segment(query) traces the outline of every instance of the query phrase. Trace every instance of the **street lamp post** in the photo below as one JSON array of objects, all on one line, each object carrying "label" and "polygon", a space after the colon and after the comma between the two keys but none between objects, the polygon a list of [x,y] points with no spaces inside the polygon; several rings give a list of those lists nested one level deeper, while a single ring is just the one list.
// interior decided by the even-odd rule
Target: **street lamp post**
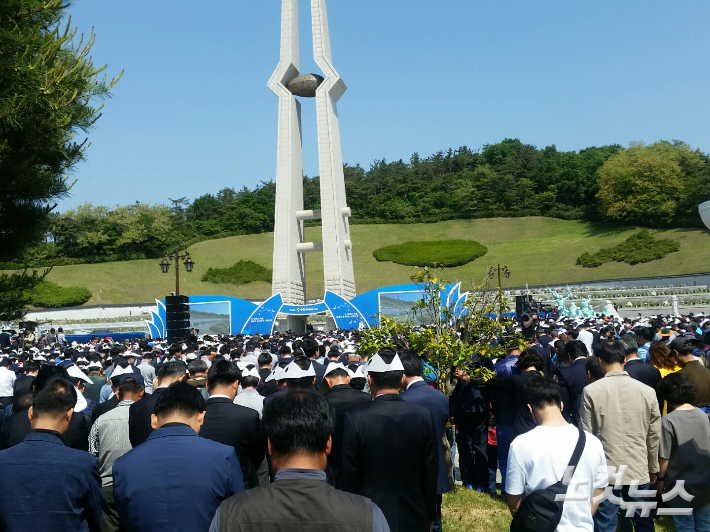
[{"label": "street lamp post", "polygon": [[492,280],[497,272],[499,290],[498,294],[499,302],[499,311],[497,319],[500,320],[502,313],[502,292],[501,273],[506,277],[506,279],[510,278],[511,273],[507,266],[501,267],[499,263],[496,267],[492,267],[489,269],[488,276]]},{"label": "street lamp post", "polygon": [[176,284],[175,295],[179,297],[179,261],[184,260],[185,269],[188,273],[192,272],[195,263],[191,258],[189,252],[187,252],[180,254],[179,248],[176,248],[174,253],[170,255],[166,254],[163,259],[159,264],[161,268],[162,273],[168,273],[171,261],[175,260],[175,282]]}]

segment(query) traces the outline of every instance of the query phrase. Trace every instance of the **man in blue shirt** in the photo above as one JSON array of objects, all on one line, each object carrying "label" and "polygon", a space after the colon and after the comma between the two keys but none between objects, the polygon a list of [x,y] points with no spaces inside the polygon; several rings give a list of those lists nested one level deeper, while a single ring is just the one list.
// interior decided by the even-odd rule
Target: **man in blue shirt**
[{"label": "man in blue shirt", "polygon": [[67,379],[60,377],[51,377],[45,380],[38,376],[41,381],[36,383],[32,406],[27,411],[32,430],[21,443],[0,453],[0,530],[7,532],[24,532],[34,530],[46,532],[97,532],[101,530],[104,499],[97,461],[91,454],[65,446],[61,438],[72,422],[77,395],[74,387]]},{"label": "man in blue shirt", "polygon": [[116,460],[113,466],[115,504],[121,525],[129,532],[191,532],[208,530],[215,512],[221,502],[244,488],[240,464],[233,448],[198,436],[205,414],[205,402],[198,390],[185,382],[178,382],[166,388],[159,396],[151,420],[153,431],[147,440]]},{"label": "man in blue shirt", "polygon": [[645,362],[650,363],[649,351],[653,337],[653,333],[652,329],[645,327],[637,327],[635,331],[636,336],[636,340],[638,344],[638,356],[641,360]]}]

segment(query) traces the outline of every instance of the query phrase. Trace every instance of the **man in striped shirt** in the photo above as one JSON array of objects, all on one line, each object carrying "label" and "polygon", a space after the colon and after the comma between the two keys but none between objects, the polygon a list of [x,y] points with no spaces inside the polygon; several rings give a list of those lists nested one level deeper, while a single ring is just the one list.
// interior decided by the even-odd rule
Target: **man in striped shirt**
[{"label": "man in striped shirt", "polygon": [[119,403],[116,407],[100,416],[92,426],[89,437],[89,451],[98,457],[99,467],[104,494],[106,498],[103,514],[103,532],[117,532],[119,528],[119,520],[114,501],[112,468],[115,460],[133,448],[129,438],[129,405],[143,397],[144,391],[144,377],[138,373],[127,373],[120,377],[118,392]]}]

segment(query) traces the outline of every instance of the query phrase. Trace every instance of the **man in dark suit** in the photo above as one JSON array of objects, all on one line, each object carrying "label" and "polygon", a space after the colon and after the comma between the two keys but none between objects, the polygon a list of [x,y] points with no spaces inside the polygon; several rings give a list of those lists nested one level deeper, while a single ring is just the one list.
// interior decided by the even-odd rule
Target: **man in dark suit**
[{"label": "man in dark suit", "polygon": [[129,410],[129,437],[131,444],[134,448],[146,441],[153,430],[151,423],[151,416],[153,415],[155,406],[160,395],[167,387],[176,382],[184,380],[186,373],[184,365],[180,362],[166,362],[160,366],[157,372],[152,394],[145,394],[142,399],[130,405]]},{"label": "man in dark suit", "polygon": [[210,395],[206,402],[206,412],[204,422],[200,431],[200,436],[233,447],[239,460],[246,489],[259,486],[256,473],[265,456],[266,445],[261,432],[258,412],[250,408],[234,404],[241,374],[236,364],[226,360],[215,362],[208,370],[207,389]]},{"label": "man in dark suit", "polygon": [[338,484],[340,489],[369,498],[381,508],[392,532],[428,532],[436,519],[438,463],[437,435],[432,413],[427,409],[404,400],[398,394],[404,372],[400,359],[391,348],[383,348],[368,363],[368,379],[374,400],[369,404],[354,408],[345,415],[342,448],[338,469]]},{"label": "man in dark suit", "polygon": [[[26,402],[29,394],[25,394],[25,399],[20,406],[24,406],[25,410],[19,410],[7,419],[5,423],[4,444],[9,447],[22,441],[31,431],[31,424],[26,409],[30,405]],[[77,450],[88,451],[89,424],[85,415],[79,412],[74,412],[69,426],[62,436],[63,441],[66,446]],[[60,377],[70,381],[71,378],[65,368],[60,366],[44,366],[38,373],[33,382],[32,387],[33,391],[40,387],[51,378]],[[29,400],[31,405],[31,396]]]},{"label": "man in dark suit", "polygon": [[421,358],[413,352],[407,351],[402,354],[401,361],[404,368],[404,375],[402,386],[405,390],[399,396],[407,401],[428,409],[432,414],[436,430],[438,455],[437,502],[436,517],[433,529],[436,532],[441,532],[442,528],[441,519],[441,510],[442,494],[451,491],[448,473],[443,451],[443,440],[449,415],[449,401],[446,395],[440,391],[427,385],[423,378],[424,372],[424,366]]},{"label": "man in dark suit", "polygon": [[[486,369],[492,372],[494,367],[490,358],[476,354],[465,367],[457,367],[455,376],[459,379],[449,400],[449,415],[456,427],[456,433],[455,437],[458,451],[461,480],[464,486],[487,493],[491,491],[491,482],[488,468],[489,460],[495,463],[497,457],[489,456],[488,441],[488,432],[490,417],[490,405],[491,401],[490,392],[483,383],[472,382],[470,378],[464,378],[477,369]],[[493,492],[495,492],[495,479],[493,479]]]},{"label": "man in dark suit", "polygon": [[549,345],[543,345],[540,341],[540,333],[536,331],[532,341],[528,345],[529,348],[534,350],[542,357],[543,363],[543,372],[546,377],[553,378],[554,374],[554,370],[551,358],[551,350]]},{"label": "man in dark suit", "polygon": [[662,378],[659,370],[649,363],[646,363],[638,357],[638,342],[634,336],[628,335],[622,338],[621,341],[624,346],[625,352],[625,360],[624,369],[632,378],[649,386],[655,390],[658,390]]},{"label": "man in dark suit", "polygon": [[232,495],[243,490],[243,481],[238,459],[233,448],[198,436],[205,414],[205,402],[198,390],[184,382],[176,382],[161,392],[155,405],[155,413],[150,417],[154,429],[145,442],[117,459],[113,466],[115,502],[121,525],[129,532],[178,532],[207,531],[214,515],[221,502]]},{"label": "man in dark suit", "polygon": [[373,399],[368,393],[350,387],[350,371],[341,363],[330,363],[327,368],[324,378],[324,383],[330,390],[323,395],[332,409],[335,423],[332,448],[329,458],[329,463],[333,470],[337,469],[340,456],[340,452],[343,439],[343,431],[345,414],[351,409],[357,406],[370,403]]},{"label": "man in dark suit", "polygon": [[260,380],[260,384],[257,388],[257,390],[261,395],[265,397],[274,393],[278,390],[277,383],[272,379],[267,382],[267,378],[271,375],[273,362],[271,355],[267,352],[263,352],[258,356],[258,361]]},{"label": "man in dark suit", "polygon": [[562,414],[565,419],[575,425],[577,425],[579,420],[579,405],[581,396],[584,389],[589,383],[586,368],[586,364],[588,351],[586,345],[582,342],[578,340],[572,340],[566,343],[564,352],[568,359],[569,365],[556,371],[556,375],[561,391],[563,406]]},{"label": "man in dark suit", "polygon": [[2,425],[2,438],[0,441],[0,449],[7,449],[16,445],[20,444],[31,431],[31,426],[28,416],[28,410],[32,403],[33,393],[31,392],[18,397],[13,404],[13,412],[10,416],[5,418]]},{"label": "man in dark suit", "polygon": [[316,374],[316,380],[314,388],[315,390],[319,390],[325,374],[326,365],[316,362],[319,354],[319,347],[317,341],[313,338],[309,336],[304,339],[302,343],[302,348],[305,354],[311,361]]},{"label": "man in dark suit", "polygon": [[43,381],[36,387],[32,405],[26,413],[31,424],[31,432],[21,443],[0,453],[0,529],[9,532],[40,530],[48,532],[59,532],[70,531],[89,532],[100,531],[102,527],[102,509],[104,500],[97,459],[87,452],[72,449],[64,445],[62,437],[72,422],[77,396],[75,388],[68,380],[60,377],[52,377]]},{"label": "man in dark suit", "polygon": [[39,368],[38,362],[26,361],[23,365],[24,373],[18,374],[14,384],[14,389],[13,394],[15,403],[23,394],[31,393],[34,379],[37,375]]},{"label": "man in dark suit", "polygon": [[335,410],[336,414],[336,433],[337,431],[337,420],[344,418],[344,415],[352,408],[363,404],[367,404],[371,402],[372,398],[369,394],[355,389],[350,386],[350,374],[348,369],[341,363],[333,363],[328,366],[324,379],[328,386],[329,390],[324,396],[327,401]]}]

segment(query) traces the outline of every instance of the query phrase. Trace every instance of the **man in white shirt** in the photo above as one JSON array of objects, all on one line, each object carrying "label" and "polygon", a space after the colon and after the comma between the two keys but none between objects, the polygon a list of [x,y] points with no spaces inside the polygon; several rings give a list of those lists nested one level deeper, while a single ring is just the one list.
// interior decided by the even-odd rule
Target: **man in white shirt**
[{"label": "man in white shirt", "polygon": [[[534,491],[547,488],[564,478],[566,469],[579,438],[579,430],[564,419],[561,412],[561,395],[559,387],[554,381],[540,377],[533,377],[525,385],[522,390],[524,400],[538,426],[532,430],[517,437],[510,445],[506,483],[507,498],[511,514],[515,515],[524,497]],[[593,497],[599,497],[608,483],[605,454],[600,440],[586,432],[586,442],[579,462],[571,478],[567,493],[568,500],[564,502],[561,520],[555,531],[559,532],[594,531],[593,515],[600,501],[594,502]]]},{"label": "man in white shirt", "polygon": [[153,385],[156,375],[155,369],[152,365],[153,360],[153,356],[152,352],[145,352],[143,356],[142,360],[140,364],[137,368],[144,379],[145,385],[145,393],[150,394],[152,393]]},{"label": "man in white shirt", "polygon": [[261,419],[263,410],[264,397],[257,392],[257,388],[261,381],[258,368],[250,364],[242,370],[240,383],[241,389],[233,402],[236,404],[250,408],[257,411]]},{"label": "man in white shirt", "polygon": [[9,358],[0,359],[0,403],[3,409],[13,403],[13,399],[14,383],[16,379],[16,373],[10,368],[11,364],[11,360]]},{"label": "man in white shirt", "polygon": [[590,326],[589,322],[585,322],[579,326],[578,340],[584,343],[587,348],[589,356],[593,355],[593,347],[594,337],[592,333],[588,330]]}]

